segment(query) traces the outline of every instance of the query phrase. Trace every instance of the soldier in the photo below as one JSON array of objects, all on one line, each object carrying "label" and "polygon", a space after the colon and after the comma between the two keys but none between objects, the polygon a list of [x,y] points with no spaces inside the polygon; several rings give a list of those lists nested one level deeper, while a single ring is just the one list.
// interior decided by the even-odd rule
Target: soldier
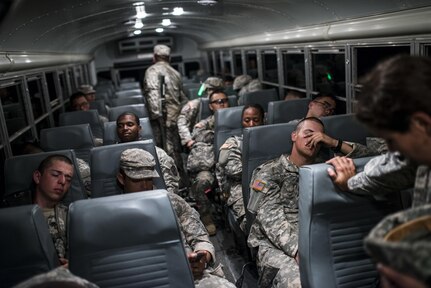
[{"label": "soldier", "polygon": [[[138,116],[131,112],[125,112],[118,116],[116,121],[117,125],[117,134],[119,139],[119,143],[123,143],[141,140],[140,135],[141,128],[140,123]],[[180,192],[178,190],[180,177],[176,166],[173,158],[168,155],[164,150],[156,146],[155,146],[157,155],[165,183],[168,191],[172,193],[178,194]]]},{"label": "soldier", "polygon": [[257,79],[252,79],[252,77],[248,75],[242,75],[238,76],[234,79],[233,88],[236,92],[239,97],[239,105],[243,105],[243,98],[244,94],[251,92],[262,90],[262,86],[261,82]]},{"label": "soldier", "polygon": [[156,145],[163,148],[169,156],[171,156],[175,161],[183,180],[188,179],[185,172],[181,155],[182,150],[178,134],[177,121],[181,108],[183,102],[188,101],[183,91],[181,76],[178,71],[170,66],[170,48],[165,45],[156,45],[154,47],[153,62],[155,63],[146,70],[143,84],[144,92],[148,105],[148,110]]},{"label": "soldier", "polygon": [[[226,140],[224,144],[220,148],[219,158],[216,167],[216,173],[220,187],[224,193],[227,193],[227,205],[233,210],[235,218],[242,230],[245,231],[245,212],[243,200],[242,187],[241,181],[242,175],[242,149],[243,135],[232,136]],[[242,127],[244,128],[264,125],[264,109],[258,104],[251,104],[245,106],[242,111]]]},{"label": "soldier", "polygon": [[[198,122],[198,115],[199,115],[201,99],[197,98],[188,102],[181,110],[177,123],[179,133],[182,145],[189,149],[193,146],[194,142],[191,133],[195,124]],[[220,90],[224,89],[224,83],[222,79],[217,77],[208,77],[203,84],[203,90],[204,97],[208,97],[214,90]]]},{"label": "soldier", "polygon": [[78,91],[83,93],[84,94],[88,102],[92,102],[95,101],[96,96],[96,92],[93,87],[93,86],[86,84],[82,85],[78,88]]},{"label": "soldier", "polygon": [[[172,193],[168,193],[169,198],[176,214],[179,225],[185,241],[186,249],[192,270],[195,281],[196,287],[236,287],[225,279],[220,263],[216,265],[215,250],[204,227],[199,219],[199,215],[190,205],[177,195]],[[120,157],[120,170],[117,175],[118,182],[122,185],[125,193],[153,190],[153,178],[160,177],[155,169],[155,160],[151,154],[141,149],[128,149],[123,151]]]},{"label": "soldier", "polygon": [[[321,117],[330,116],[334,114],[336,107],[336,102],[335,98],[333,94],[328,93],[326,94],[320,94],[313,99],[309,104],[307,113],[305,117],[315,117],[319,118]],[[289,123],[297,123],[301,120],[300,119],[296,119],[288,122]]]},{"label": "soldier", "polygon": [[[214,130],[215,122],[214,115],[212,115],[201,121],[195,125],[192,135],[192,139],[194,142],[187,160],[187,169],[192,179],[191,193],[196,200],[197,206],[203,222],[210,235],[216,234],[216,228],[213,222],[211,214],[211,204],[207,197],[207,193],[209,193],[213,190],[215,183],[214,173],[215,163],[214,149],[213,145],[214,139]],[[220,90],[214,90],[209,97],[209,107],[212,112],[229,107],[228,98],[224,92]]]},{"label": "soldier", "polygon": [[[357,117],[386,141],[390,150],[399,152],[407,158],[407,162],[398,154],[393,153],[371,160],[362,173],[355,175],[355,167],[352,160],[338,157],[327,161],[335,167],[328,170],[329,175],[337,186],[342,190],[370,194],[383,190],[388,193],[392,191],[414,186],[413,199],[413,208],[431,202],[430,170],[431,160],[430,146],[431,142],[431,99],[423,95],[431,95],[431,60],[426,57],[398,56],[382,62],[365,77],[358,104]],[[382,281],[400,287],[419,287],[418,280],[413,277],[408,267],[403,267],[406,275],[388,267],[382,265],[379,270],[383,277]],[[417,170],[414,163],[420,164]],[[413,174],[416,169],[416,179]],[[430,251],[422,251],[426,254]],[[404,73],[410,71],[409,75]]]}]

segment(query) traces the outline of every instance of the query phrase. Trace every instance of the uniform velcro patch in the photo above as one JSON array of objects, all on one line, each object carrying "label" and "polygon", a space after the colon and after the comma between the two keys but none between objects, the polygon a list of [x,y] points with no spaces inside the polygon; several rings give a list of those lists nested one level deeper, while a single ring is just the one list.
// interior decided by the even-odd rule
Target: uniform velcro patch
[{"label": "uniform velcro patch", "polygon": [[265,187],[267,183],[266,181],[258,179],[257,179],[253,181],[252,188],[253,189],[256,191],[262,191]]}]

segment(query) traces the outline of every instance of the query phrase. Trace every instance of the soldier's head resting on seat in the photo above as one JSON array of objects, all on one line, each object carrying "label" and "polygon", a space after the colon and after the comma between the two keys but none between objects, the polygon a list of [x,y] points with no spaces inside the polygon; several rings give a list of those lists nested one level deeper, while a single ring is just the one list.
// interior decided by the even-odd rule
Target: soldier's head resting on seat
[{"label": "soldier's head resting on seat", "polygon": [[252,127],[259,126],[264,124],[264,110],[261,105],[257,104],[248,104],[250,105],[245,105],[242,111],[242,127],[246,128],[248,127]]},{"label": "soldier's head resting on seat", "polygon": [[409,56],[404,55],[392,58],[381,63],[361,81],[363,85],[358,99],[357,112],[357,118],[371,128],[376,135],[386,140],[389,149],[397,151],[419,164],[431,165],[431,155],[430,151],[431,141],[431,59],[427,57]]},{"label": "soldier's head resting on seat", "polygon": [[34,193],[34,202],[43,208],[52,208],[61,201],[69,190],[74,172],[73,162],[67,157],[63,155],[59,155],[51,155],[44,159],[33,173],[33,181],[35,186]]},{"label": "soldier's head resting on seat", "polygon": [[160,177],[155,168],[156,164],[154,157],[148,152],[142,149],[134,148],[125,150],[121,153],[120,160],[119,171],[117,175],[117,180],[123,187],[124,193],[129,193],[152,190],[154,189],[153,184],[153,178]]},{"label": "soldier's head resting on seat", "polygon": [[308,106],[308,111],[306,117],[318,117],[316,118],[333,115],[335,111],[336,107],[336,102],[335,98],[332,94],[326,93],[328,94],[320,94],[311,101]]},{"label": "soldier's head resting on seat", "polygon": [[76,92],[70,96],[69,101],[70,107],[72,111],[87,111],[90,109],[90,105],[87,99],[85,94],[81,92]]},{"label": "soldier's head resting on seat", "polygon": [[142,128],[140,125],[139,119],[137,115],[131,112],[125,112],[118,116],[116,123],[116,129],[118,138],[120,143],[124,143],[129,142],[136,141],[140,140],[140,132]]},{"label": "soldier's head resting on seat", "polygon": [[154,62],[162,61],[169,62],[170,60],[170,56],[171,50],[168,46],[161,44],[154,46],[153,51],[153,58]]},{"label": "soldier's head resting on seat", "polygon": [[220,109],[228,108],[229,106],[228,98],[224,91],[222,90],[214,90],[209,96],[209,106],[210,110],[214,113],[216,111]]}]

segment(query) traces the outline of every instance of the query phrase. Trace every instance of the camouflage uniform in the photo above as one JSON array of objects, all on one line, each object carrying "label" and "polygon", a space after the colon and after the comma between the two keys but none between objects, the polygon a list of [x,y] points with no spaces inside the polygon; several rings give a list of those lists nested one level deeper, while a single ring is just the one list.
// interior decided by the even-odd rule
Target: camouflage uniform
[{"label": "camouflage uniform", "polygon": [[[162,137],[158,119],[162,117],[166,135],[166,150],[167,154],[173,157],[181,175],[187,177],[183,168],[183,163],[181,155],[182,149],[178,134],[177,121],[181,108],[182,102],[187,99],[183,91],[181,79],[181,75],[166,62],[159,61],[148,68],[145,73],[144,84],[144,94],[147,100],[149,116],[155,139],[156,145],[162,147]],[[161,105],[159,75],[164,75],[166,87],[165,92],[165,101],[163,111]]]},{"label": "camouflage uniform", "polygon": [[95,288],[100,287],[84,279],[74,275],[66,268],[62,267],[58,267],[46,273],[40,274],[33,277],[29,279],[14,286],[14,288],[21,288],[44,287],[68,287]]},{"label": "camouflage uniform", "polygon": [[[281,155],[280,157],[265,163],[254,170],[251,182],[251,189],[254,189],[256,193],[263,193],[262,198],[259,203],[256,218],[251,228],[248,240],[248,246],[258,248],[257,261],[261,278],[268,274],[273,274],[269,277],[275,276],[272,282],[273,287],[300,287],[299,268],[294,259],[298,250],[298,204],[299,190],[298,186],[299,172],[299,168],[288,159],[287,155]],[[265,279],[265,283],[270,284],[272,279]],[[271,270],[276,271],[276,274],[266,272]]]},{"label": "camouflage uniform", "polygon": [[178,191],[180,178],[177,168],[173,159],[173,158],[168,155],[167,154],[164,150],[156,146],[156,152],[159,162],[164,181],[166,185],[167,189],[167,191],[178,195]]},{"label": "camouflage uniform", "polygon": [[91,197],[91,172],[90,167],[88,163],[82,159],[78,158],[76,158],[80,175],[85,188],[86,193],[88,197]]},{"label": "camouflage uniform", "polygon": [[209,238],[208,234],[205,228],[199,218],[199,215],[186,201],[176,194],[168,193],[171,202],[177,217],[184,240],[185,246],[193,251],[206,250],[211,254],[213,260],[204,271],[203,279],[195,280],[196,287],[208,288],[207,287],[213,288],[220,287],[234,287],[236,286],[226,280],[220,264],[216,264],[215,257],[215,249]]},{"label": "camouflage uniform", "polygon": [[186,143],[192,139],[191,131],[197,121],[198,114],[199,114],[201,98],[197,98],[190,101],[182,108],[177,120],[178,132],[180,136],[182,146],[187,144]]},{"label": "camouflage uniform", "polygon": [[[210,215],[210,209],[211,205],[206,195],[211,191],[215,184],[214,169],[214,163],[215,165],[213,143],[215,120],[213,115],[196,124],[193,133],[193,138],[196,142],[193,146],[187,161],[187,165],[190,175],[193,179],[191,188],[192,194],[196,200],[201,216]],[[200,166],[200,165],[205,164],[207,165]]]},{"label": "camouflage uniform", "polygon": [[242,186],[241,182],[242,176],[242,155],[243,135],[239,136],[233,136],[227,139],[224,144],[220,148],[220,152],[216,170],[216,173],[220,187],[224,193],[228,193],[227,204],[232,210],[234,213],[235,218],[243,231],[245,231],[245,210],[243,201]]},{"label": "camouflage uniform", "polygon": [[243,87],[242,87],[238,93],[239,98],[238,101],[239,105],[243,105],[244,104],[244,100],[243,99],[245,94],[257,91],[262,90],[262,86],[261,82],[257,79],[255,79],[253,80]]}]

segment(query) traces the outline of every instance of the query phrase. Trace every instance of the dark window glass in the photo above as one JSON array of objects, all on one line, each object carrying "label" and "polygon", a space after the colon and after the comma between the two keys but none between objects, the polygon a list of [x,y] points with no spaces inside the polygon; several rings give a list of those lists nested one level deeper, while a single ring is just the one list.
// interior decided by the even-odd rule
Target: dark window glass
[{"label": "dark window glass", "polygon": [[212,54],[211,52],[208,52],[208,57],[209,67],[209,71],[211,75],[214,75],[214,66]]},{"label": "dark window glass", "polygon": [[65,75],[66,74],[63,73],[59,74],[60,86],[63,97],[63,99],[68,99],[69,95],[68,88],[67,90],[67,85]]},{"label": "dark window glass", "polygon": [[188,62],[184,63],[184,65],[185,73],[188,78],[192,78],[196,75],[200,68],[200,63],[197,61],[193,61],[195,62]]},{"label": "dark window glass", "polygon": [[18,84],[1,88],[0,89],[0,95],[4,113],[8,132],[9,137],[29,124],[28,121],[27,116],[25,112],[25,107],[22,94],[21,86]]},{"label": "dark window glass", "polygon": [[410,46],[392,46],[388,47],[358,47],[356,53],[357,51],[357,79],[356,83],[358,83],[358,79],[359,79],[372,70],[373,67],[380,62],[396,55],[405,54],[410,54]]},{"label": "dark window glass", "polygon": [[285,83],[288,86],[296,87],[305,89],[305,65],[304,54],[289,54],[285,52],[283,54],[284,71]]},{"label": "dark window glass", "polygon": [[246,64],[247,74],[251,76],[252,78],[256,78],[258,77],[257,66],[257,59],[256,52],[254,51],[247,51],[246,54]]},{"label": "dark window glass", "polygon": [[241,57],[241,53],[240,51],[236,51],[235,53],[234,51],[234,66],[235,72],[237,76],[243,74],[242,62]]},{"label": "dark window glass", "polygon": [[39,79],[36,79],[28,81],[28,85],[30,97],[34,119],[38,119],[40,117],[45,113],[46,113],[45,108],[42,89],[41,84],[41,80]]},{"label": "dark window glass", "polygon": [[215,73],[216,72],[219,77],[222,71],[221,70],[221,64],[220,55],[219,51],[215,51],[214,54],[215,52],[215,64],[216,69]]},{"label": "dark window glass", "polygon": [[263,80],[266,81],[274,83],[278,83],[280,81],[278,80],[277,57],[275,51],[264,51],[262,56],[263,72]]},{"label": "dark window glass", "polygon": [[50,102],[57,99],[57,93],[55,87],[55,76],[54,72],[48,72],[50,73],[46,73],[46,78],[48,90]]},{"label": "dark window glass", "polygon": [[5,153],[5,152],[3,148],[4,147],[0,147],[0,199],[3,199],[5,183],[4,174]]},{"label": "dark window glass", "polygon": [[70,81],[72,91],[73,91],[72,93],[78,90],[77,89],[77,88],[74,76],[71,69],[67,69],[67,73]]},{"label": "dark window glass", "polygon": [[314,90],[323,93],[327,93],[331,92],[337,96],[346,97],[345,80],[345,58],[344,54],[329,54],[323,53],[321,54],[313,54],[313,84]]}]

